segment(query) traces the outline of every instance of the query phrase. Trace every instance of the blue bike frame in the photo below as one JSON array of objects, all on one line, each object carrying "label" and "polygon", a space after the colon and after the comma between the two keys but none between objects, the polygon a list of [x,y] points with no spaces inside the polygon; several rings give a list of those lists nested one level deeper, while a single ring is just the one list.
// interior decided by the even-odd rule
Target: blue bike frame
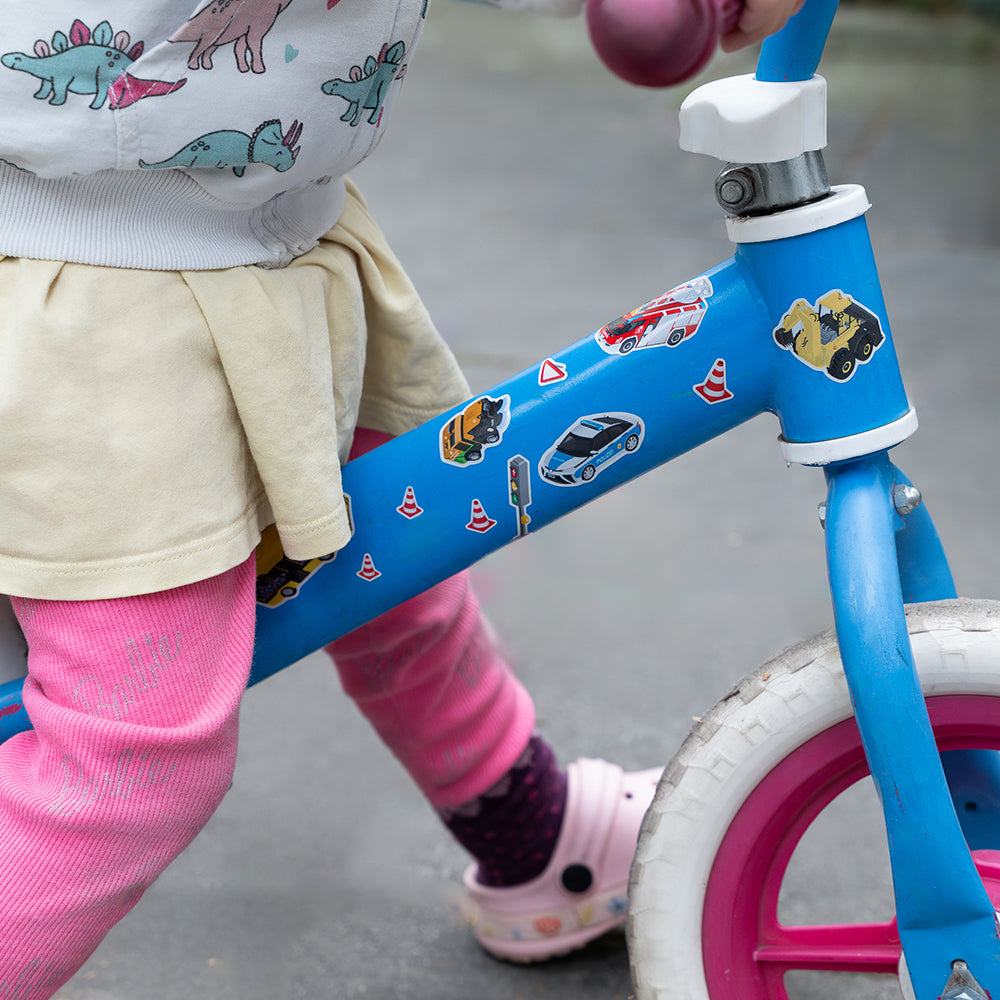
[{"label": "blue bike frame", "polygon": [[[253,684],[397,604],[596,497],[767,410],[777,416],[789,454],[817,445],[828,482],[826,543],[837,634],[862,740],[885,813],[900,935],[917,998],[938,997],[954,960],[964,959],[985,988],[1000,997],[1000,946],[994,909],[977,874],[948,789],[917,679],[904,617],[903,601],[951,598],[955,590],[940,542],[924,507],[902,517],[895,507],[894,488],[907,482],[886,456],[911,421],[863,212],[811,232],[739,244],[733,257],[450,412],[348,464],[343,479],[355,531],[349,544],[334,556],[309,563],[280,562],[262,576]],[[767,81],[809,80],[815,72],[836,7],[836,0],[808,0],[804,10],[763,46],[756,78]],[[803,318],[830,337],[832,301],[869,331],[839,368],[805,360],[799,348]],[[0,739],[31,726],[20,706],[20,683],[0,688]],[[950,754],[949,769],[959,781],[971,760]]]}]

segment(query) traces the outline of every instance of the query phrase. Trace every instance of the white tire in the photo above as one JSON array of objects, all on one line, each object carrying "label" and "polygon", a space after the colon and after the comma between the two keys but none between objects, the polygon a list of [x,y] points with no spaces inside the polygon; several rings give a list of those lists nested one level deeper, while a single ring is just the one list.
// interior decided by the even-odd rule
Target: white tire
[{"label": "white tire", "polygon": [[[753,790],[781,761],[806,742],[852,716],[850,701],[834,635],[828,632],[786,650],[747,677],[697,723],[664,774],[643,825],[631,877],[628,938],[636,1000],[741,1000],[709,991],[704,968],[702,927],[706,889],[721,843],[736,814]],[[968,694],[1000,698],[1000,602],[960,600],[910,606],[906,615],[917,667],[925,695]]]}]

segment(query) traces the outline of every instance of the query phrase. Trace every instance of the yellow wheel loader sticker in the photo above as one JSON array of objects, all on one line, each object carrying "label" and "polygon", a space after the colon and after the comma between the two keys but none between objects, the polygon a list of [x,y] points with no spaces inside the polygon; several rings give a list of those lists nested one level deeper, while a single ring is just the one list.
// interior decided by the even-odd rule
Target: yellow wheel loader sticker
[{"label": "yellow wheel loader sticker", "polygon": [[804,299],[796,300],[773,331],[774,342],[814,369],[824,371],[829,378],[842,383],[850,379],[858,364],[867,363],[885,339],[879,319],[873,312],[838,288],[825,293],[812,306]]}]

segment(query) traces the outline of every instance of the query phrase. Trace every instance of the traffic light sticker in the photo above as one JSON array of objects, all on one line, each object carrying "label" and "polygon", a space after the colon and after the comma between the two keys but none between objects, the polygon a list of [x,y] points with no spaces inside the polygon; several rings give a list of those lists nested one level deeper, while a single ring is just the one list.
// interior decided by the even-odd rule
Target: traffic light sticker
[{"label": "traffic light sticker", "polygon": [[508,460],[508,500],[517,512],[517,521],[518,537],[522,537],[528,534],[528,526],[531,519],[527,509],[531,503],[530,467],[527,459],[520,455],[516,455]]}]

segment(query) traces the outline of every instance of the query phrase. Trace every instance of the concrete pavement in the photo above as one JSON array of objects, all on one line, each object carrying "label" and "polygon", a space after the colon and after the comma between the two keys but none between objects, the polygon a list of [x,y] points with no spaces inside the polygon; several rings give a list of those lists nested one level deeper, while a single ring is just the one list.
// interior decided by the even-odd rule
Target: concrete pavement
[{"label": "concrete pavement", "polygon": [[[710,189],[718,165],[676,149],[676,110],[686,91],[639,92],[610,77],[589,50],[582,23],[545,22],[442,1],[435,5],[386,140],[356,177],[477,389],[484,389],[731,254]],[[524,969],[492,962],[476,946],[451,905],[465,858],[338,689],[332,670],[314,656],[250,692],[245,704],[241,757],[234,787],[207,829],[59,996],[64,1000],[302,1000],[306,998],[432,1000],[625,1000],[630,990],[624,945],[611,938],[570,959]],[[481,595],[537,703],[541,726],[564,760],[599,754],[634,768],[668,760],[690,723],[741,674],[784,645],[830,624],[816,506],[824,490],[819,472],[783,465],[772,419],[764,417],[482,562],[474,571]],[[830,81],[830,180],[863,182],[874,205],[869,216],[904,374],[923,426],[896,458],[926,496],[950,551],[962,594],[1000,597],[1000,547],[992,536],[1000,476],[996,438],[1000,358],[996,302],[1000,265],[1000,209],[996,96],[1000,91],[1000,33],[982,22],[852,8],[841,11],[821,71]],[[752,71],[751,56],[718,57],[703,78]],[[832,867],[855,860],[836,828],[822,855]],[[834,995],[823,976],[795,983],[815,1000]],[[854,982],[836,997],[899,995]]]}]

